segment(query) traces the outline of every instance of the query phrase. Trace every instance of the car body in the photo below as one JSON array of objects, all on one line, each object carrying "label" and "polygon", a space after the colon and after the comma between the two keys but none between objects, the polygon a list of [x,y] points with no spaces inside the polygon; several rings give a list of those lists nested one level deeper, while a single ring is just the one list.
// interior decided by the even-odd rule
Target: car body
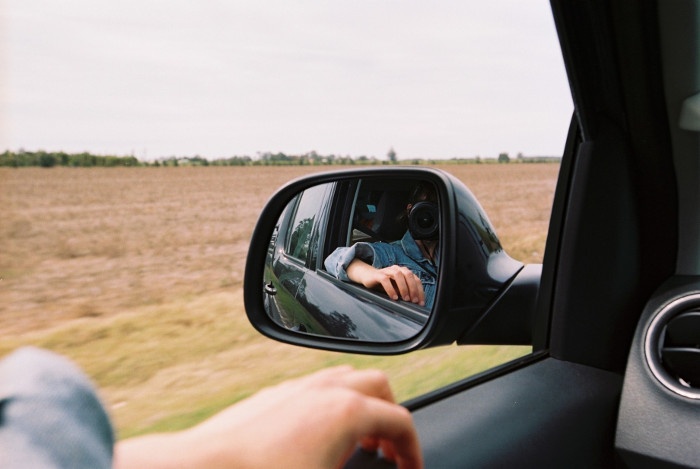
[{"label": "car body", "polygon": [[[696,382],[700,361],[700,246],[700,116],[697,94],[700,90],[700,2],[688,0],[668,1],[552,0],[552,8],[575,106],[557,184],[543,264],[540,269],[519,269],[534,278],[509,299],[507,292],[520,273],[501,283],[499,293],[471,319],[459,314],[474,306],[459,292],[469,279],[460,273],[471,258],[458,245],[444,246],[443,262],[456,257],[455,265],[440,271],[441,290],[429,320],[419,334],[399,344],[365,343],[309,335],[279,327],[264,312],[260,290],[264,258],[275,221],[292,196],[313,186],[344,180],[340,175],[310,177],[282,190],[263,213],[255,234],[264,241],[252,243],[246,273],[246,308],[253,324],[270,337],[300,345],[366,353],[394,353],[446,343],[512,343],[507,333],[520,319],[518,298],[537,302],[527,318],[531,355],[409,401],[428,467],[700,467],[700,383]],[[348,467],[385,467],[381,460],[358,451]],[[442,209],[442,227],[459,220],[459,204]],[[438,183],[446,201],[458,190],[445,181]],[[450,235],[465,236],[455,228]]]}]

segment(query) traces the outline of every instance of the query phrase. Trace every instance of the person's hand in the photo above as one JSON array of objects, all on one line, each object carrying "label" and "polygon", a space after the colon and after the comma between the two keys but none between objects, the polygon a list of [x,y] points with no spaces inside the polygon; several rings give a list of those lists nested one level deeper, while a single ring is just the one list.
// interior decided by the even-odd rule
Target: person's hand
[{"label": "person's hand", "polygon": [[400,469],[417,469],[423,466],[417,435],[408,410],[394,403],[388,380],[382,372],[371,370],[358,371],[348,367],[336,367],[266,389],[247,399],[228,408],[197,426],[183,432],[142,437],[120,443],[115,452],[115,467],[152,467],[263,468],[279,467],[313,469],[342,467],[359,443],[364,450],[375,451],[380,448],[387,459],[395,461]]},{"label": "person's hand", "polygon": [[400,299],[417,304],[421,306],[425,306],[425,296],[422,284],[419,277],[406,267],[399,266],[395,265],[384,268],[378,269],[358,259],[354,259],[345,269],[349,279],[370,289],[381,288],[391,299],[396,300]]}]

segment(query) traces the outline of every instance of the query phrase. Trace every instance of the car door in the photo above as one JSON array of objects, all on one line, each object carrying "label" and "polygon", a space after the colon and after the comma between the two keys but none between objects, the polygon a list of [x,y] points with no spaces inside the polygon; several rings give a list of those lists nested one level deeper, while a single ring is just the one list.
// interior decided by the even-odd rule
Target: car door
[{"label": "car door", "polygon": [[266,262],[265,290],[264,297],[272,315],[288,328],[305,332],[320,332],[323,328],[308,312],[305,304],[297,299],[297,293],[310,266],[315,264],[319,233],[320,218],[325,218],[327,195],[333,185],[322,185],[310,189],[294,198],[280,217],[271,240],[272,247]]}]

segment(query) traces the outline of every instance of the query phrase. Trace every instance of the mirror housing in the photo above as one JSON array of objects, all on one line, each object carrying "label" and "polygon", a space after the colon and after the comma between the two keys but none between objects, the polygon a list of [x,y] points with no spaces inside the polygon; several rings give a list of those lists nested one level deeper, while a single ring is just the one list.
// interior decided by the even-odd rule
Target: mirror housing
[{"label": "mirror housing", "polygon": [[[531,343],[531,319],[539,282],[539,269],[523,269],[524,265],[505,253],[488,218],[477,200],[464,184],[449,173],[431,168],[390,167],[340,171],[314,174],[292,181],[277,191],[264,207],[253,233],[247,258],[244,282],[244,299],[246,312],[253,326],[264,335],[283,342],[314,348],[347,352],[374,354],[400,354],[419,348],[454,343],[503,343],[521,345]],[[423,207],[424,217],[429,218],[437,209],[440,222],[440,248],[439,277],[433,310],[421,331],[411,337],[393,342],[378,342],[308,334],[286,328],[277,323],[267,314],[264,302],[264,273],[266,260],[276,225],[288,203],[302,191],[321,184],[342,182],[362,178],[403,177],[425,180],[435,185],[439,202],[438,207]],[[515,298],[520,306],[516,308],[499,307],[499,303],[513,303]],[[518,316],[504,324],[499,317]],[[358,305],[348,304],[347,309]]]}]

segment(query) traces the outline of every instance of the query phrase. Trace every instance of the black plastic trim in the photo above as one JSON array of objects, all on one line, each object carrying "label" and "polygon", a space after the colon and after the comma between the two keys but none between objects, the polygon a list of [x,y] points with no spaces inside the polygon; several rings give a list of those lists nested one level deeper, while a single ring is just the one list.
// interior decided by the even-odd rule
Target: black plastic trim
[{"label": "black plastic trim", "polygon": [[514,371],[543,360],[549,357],[548,351],[539,351],[516,359],[485,371],[455,382],[448,385],[402,403],[403,406],[412,411],[415,411],[421,408],[443,400],[479,385],[498,378]]},{"label": "black plastic trim", "polygon": [[665,312],[673,313],[673,306],[678,305],[677,301],[687,302],[690,297],[700,298],[700,276],[676,276],[667,280],[652,297],[644,309],[632,345],[626,370],[617,426],[616,447],[626,463],[633,467],[698,467],[700,451],[700,400],[689,398],[671,390],[660,382],[652,371],[646,358],[646,340],[649,330],[654,328],[655,320],[662,319]]},{"label": "black plastic trim", "polygon": [[[616,457],[614,451],[614,427],[622,380],[618,374],[551,358],[539,358],[535,361],[498,376],[485,377],[483,382],[473,378],[471,384],[460,391],[440,396],[414,409],[413,416],[421,444],[426,468],[464,468],[557,467],[596,468],[615,467]],[[385,468],[394,467],[374,454],[358,451],[345,467],[349,469],[360,468]]]}]

